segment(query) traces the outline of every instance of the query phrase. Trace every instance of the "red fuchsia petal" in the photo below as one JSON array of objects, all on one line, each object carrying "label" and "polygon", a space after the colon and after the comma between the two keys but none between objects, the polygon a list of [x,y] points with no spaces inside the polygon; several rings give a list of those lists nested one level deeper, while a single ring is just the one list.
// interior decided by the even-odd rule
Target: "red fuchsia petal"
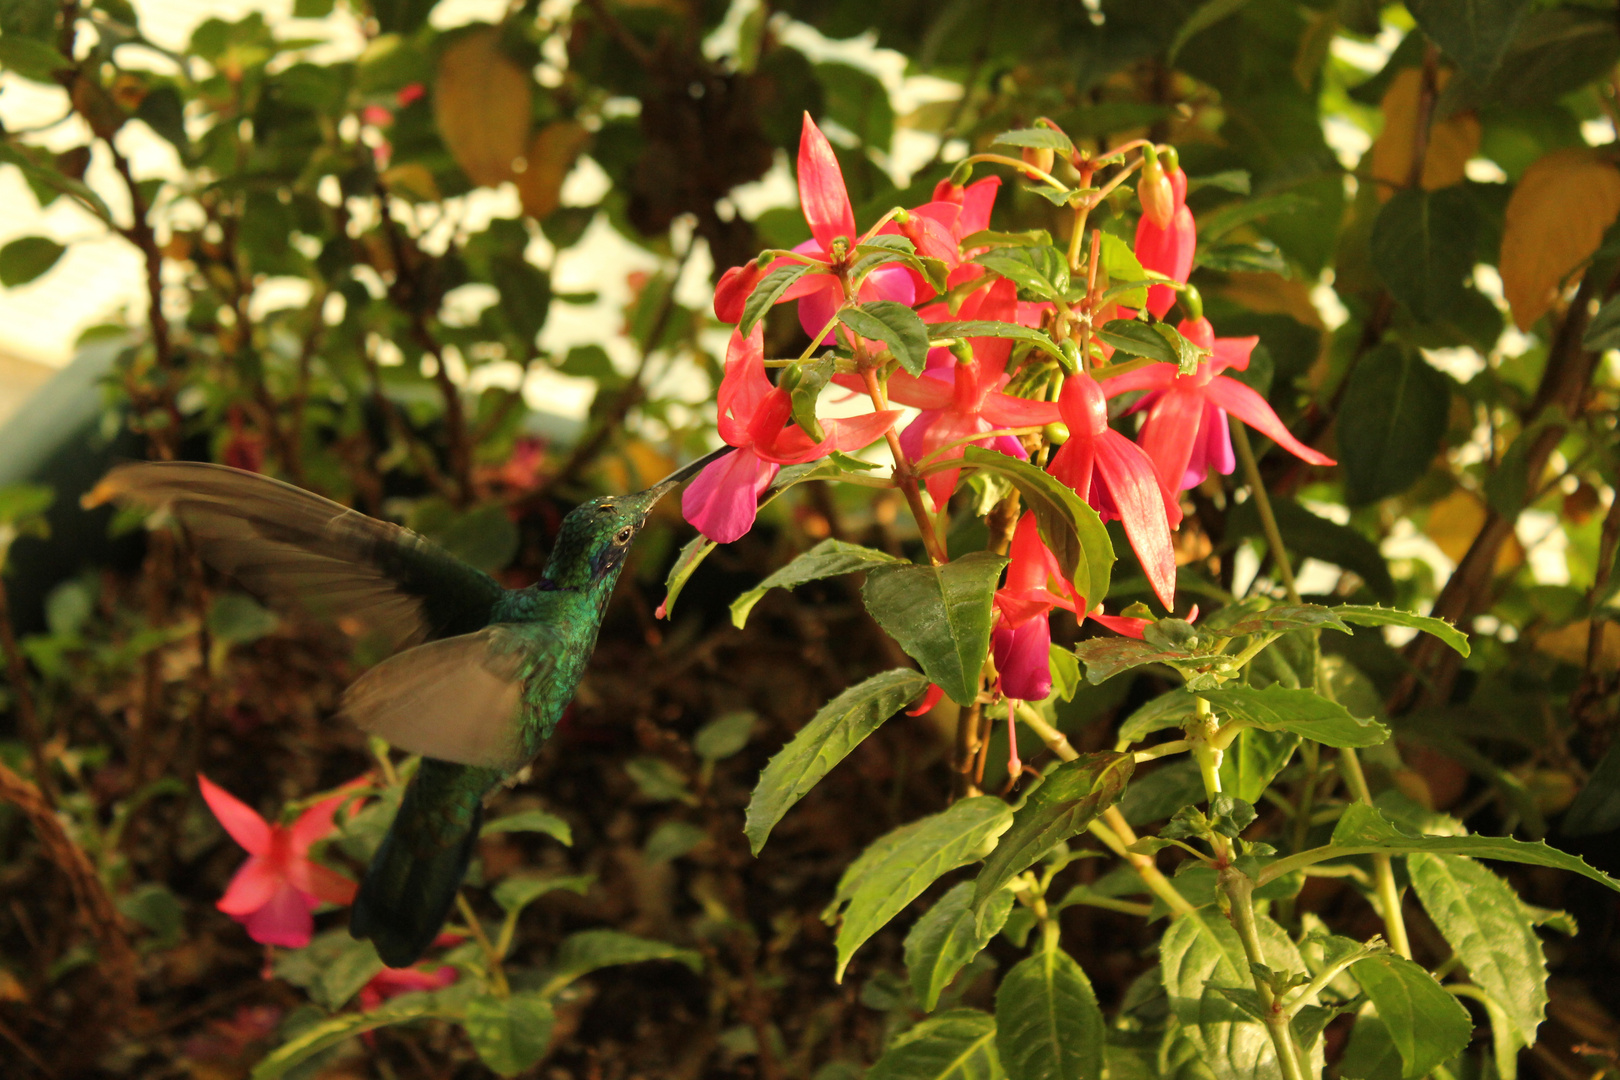
[{"label": "red fuchsia petal", "polygon": [[802,210],[814,236],[824,250],[830,251],[835,237],[843,236],[853,243],[857,234],[853,212],[837,158],[827,140],[809,115],[804,113],[798,160],[798,184]]},{"label": "red fuchsia petal", "polygon": [[719,434],[729,445],[744,446],[749,442],[749,424],[774,389],[765,371],[763,360],[763,321],[745,338],[739,331],[733,330],[728,348],[725,370],[717,395]]},{"label": "red fuchsia petal", "polygon": [[716,287],[714,299],[715,316],[723,322],[736,324],[741,321],[746,301],[766,272],[758,268],[757,261],[752,261],[726,270]]},{"label": "red fuchsia petal", "polygon": [[1235,461],[1227,413],[1207,401],[1199,423],[1199,433],[1182,487],[1189,488],[1197,485],[1212,471],[1229,476],[1235,467]]},{"label": "red fuchsia petal", "polygon": [[309,944],[313,934],[312,902],[291,885],[286,883],[265,905],[239,919],[252,939],[263,944],[295,948],[301,948]]},{"label": "red fuchsia petal", "polygon": [[219,910],[233,917],[243,917],[266,905],[284,884],[284,879],[266,859],[252,855],[238,870],[216,905]]},{"label": "red fuchsia petal", "polygon": [[1113,616],[1102,613],[1100,608],[1089,613],[1088,617],[1116,633],[1141,640],[1145,626],[1152,620],[1121,616]]},{"label": "red fuchsia petal", "polygon": [[978,411],[992,426],[997,428],[1039,426],[1059,421],[1060,411],[1057,403],[1014,397],[995,390],[986,395]]},{"label": "red fuchsia petal", "polygon": [[916,300],[915,283],[911,275],[904,267],[891,264],[879,267],[870,273],[863,282],[857,297],[862,304],[878,300],[889,300],[909,306]]},{"label": "red fuchsia petal", "polygon": [[918,255],[941,260],[952,269],[961,261],[954,229],[961,214],[961,207],[950,203],[930,203],[909,211],[909,220],[902,224],[897,223],[885,227],[884,232],[893,231],[911,241]]},{"label": "red fuchsia petal", "polygon": [[1213,350],[1215,342],[1214,330],[1212,325],[1207,318],[1201,316],[1195,319],[1184,319],[1177,325],[1177,331],[1194,344],[1206,350]]},{"label": "red fuchsia petal", "polygon": [[288,868],[288,880],[299,891],[314,899],[344,906],[352,903],[357,889],[356,883],[327,867],[309,860],[300,858],[292,861]]},{"label": "red fuchsia petal", "polygon": [[433,969],[411,968],[393,969],[385,968],[372,978],[361,991],[361,1003],[363,1011],[374,1008],[383,1001],[410,992],[441,989],[454,983],[458,977],[457,969],[448,965],[442,965]]},{"label": "red fuchsia petal", "polygon": [[1112,398],[1128,392],[1143,390],[1161,391],[1172,385],[1178,374],[1177,366],[1166,363],[1152,363],[1141,368],[1098,380],[1103,386],[1105,397]]},{"label": "red fuchsia petal", "polygon": [[848,452],[862,449],[883,437],[903,413],[898,410],[883,410],[854,417],[823,420],[823,426],[828,434],[832,449]]},{"label": "red fuchsia petal", "polygon": [[776,476],[779,466],[761,460],[751,448],[743,448],[709,465],[687,486],[682,495],[682,509],[684,518],[710,539],[718,543],[729,543],[746,534],[754,523],[758,497]]},{"label": "red fuchsia petal", "polygon": [[941,414],[940,410],[923,410],[899,433],[898,438],[901,448],[908,461],[915,462],[925,454],[923,443],[927,431],[939,418]]},{"label": "red fuchsia petal", "polygon": [[1242,338],[1216,338],[1213,344],[1213,356],[1210,362],[1213,371],[1217,373],[1229,369],[1246,370],[1249,364],[1252,352],[1260,340],[1256,335]]},{"label": "red fuchsia petal", "polygon": [[1048,617],[1032,618],[1016,628],[999,624],[992,632],[992,648],[1003,694],[1010,698],[1025,700],[1043,700],[1050,694],[1052,685],[1050,666],[1050,627]]},{"label": "red fuchsia petal", "polygon": [[989,177],[969,185],[962,190],[961,200],[962,210],[958,226],[958,239],[989,228],[991,213],[1001,182],[1001,177]]},{"label": "red fuchsia petal", "polygon": [[1039,535],[1038,523],[1033,512],[1025,512],[1017,523],[1009,549],[1009,563],[1006,586],[1002,591],[1013,596],[1020,596],[1035,590],[1045,590],[1051,577],[1062,578],[1056,560]]},{"label": "red fuchsia petal", "polygon": [[1099,441],[1097,449],[1097,470],[1118,512],[1128,539],[1156,595],[1167,610],[1174,611],[1176,563],[1166,512],[1164,492],[1152,463],[1141,449],[1117,432],[1109,431]]},{"label": "red fuchsia petal", "polygon": [[[918,459],[933,455],[947,445],[972,436],[986,429],[976,416],[947,409],[942,411],[923,433]],[[925,481],[927,489],[937,509],[943,509],[955,489],[960,470],[953,468],[930,474]],[[960,459],[964,453],[964,444],[938,454],[935,461]]]},{"label": "red fuchsia petal", "polygon": [[346,794],[339,794],[317,802],[305,810],[290,828],[291,849],[294,855],[301,856],[315,843],[327,837],[333,831],[335,811],[350,797]]},{"label": "red fuchsia petal", "polygon": [[1160,397],[1149,412],[1139,437],[1140,444],[1152,461],[1161,480],[1172,486],[1179,484],[1187,472],[1197,436],[1204,403],[1202,395],[1185,387],[1173,386]]},{"label": "red fuchsia petal", "polygon": [[[1161,273],[1180,282],[1185,282],[1191,270],[1196,243],[1196,228],[1191,212],[1183,205],[1177,209],[1168,227],[1161,229],[1144,216],[1139,222],[1134,252],[1143,267]],[[1176,291],[1169,286],[1157,285],[1148,290],[1147,309],[1161,319],[1175,301]]]},{"label": "red fuchsia petal", "polygon": [[936,684],[930,683],[927,690],[915,706],[906,710],[906,714],[914,717],[924,715],[935,707],[944,696],[943,689]]},{"label": "red fuchsia petal", "polygon": [[[897,371],[890,376],[887,388],[887,395],[890,401],[926,410],[945,409],[952,404],[954,393],[954,382],[930,377],[919,377]],[[865,384],[857,375],[835,376],[833,381],[839,385],[865,391]]]},{"label": "red fuchsia petal", "polygon": [[198,780],[202,795],[212,812],[229,835],[250,854],[263,855],[271,848],[271,828],[258,813],[199,773]]},{"label": "red fuchsia petal", "polygon": [[[1010,279],[1000,279],[989,288],[976,295],[983,297],[975,312],[967,318],[1005,322],[1015,322],[1017,317],[1016,287]],[[1003,337],[978,337],[969,340],[973,355],[983,368],[983,383],[988,387],[998,385],[1005,370],[1013,343],[1012,339]]]},{"label": "red fuchsia petal", "polygon": [[843,299],[835,279],[828,275],[822,275],[833,285],[812,290],[801,297],[796,310],[800,324],[807,336],[814,338],[818,333],[822,335],[817,344],[821,346],[832,346],[836,340],[836,326],[829,326]]},{"label": "red fuchsia petal", "polygon": [[1094,484],[1094,473],[1096,440],[1084,434],[1071,434],[1070,439],[1058,448],[1049,465],[1048,472],[1071,490],[1083,501],[1091,503]]},{"label": "red fuchsia petal", "polygon": [[1321,466],[1335,466],[1336,461],[1302,444],[1288,430],[1263,397],[1251,388],[1228,377],[1217,376],[1204,389],[1204,394],[1212,403],[1228,411],[1296,456],[1309,463]]}]

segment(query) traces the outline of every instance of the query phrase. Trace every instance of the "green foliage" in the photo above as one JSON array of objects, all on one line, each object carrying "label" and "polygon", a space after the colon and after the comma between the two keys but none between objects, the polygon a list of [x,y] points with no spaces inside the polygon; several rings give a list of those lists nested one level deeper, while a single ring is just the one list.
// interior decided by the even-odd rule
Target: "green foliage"
[{"label": "green foliage", "polygon": [[1070,956],[1057,947],[1055,936],[1007,972],[997,991],[995,1016],[998,1055],[1010,1080],[1102,1080],[1105,1020],[1086,974]]},{"label": "green foliage", "polygon": [[977,696],[979,674],[988,653],[995,588],[1007,559],[989,552],[973,553],[941,566],[879,565],[870,570],[861,596],[875,619],[922,667],[925,674],[959,704],[969,704]]},{"label": "green foliage", "polygon": [[996,1050],[996,1023],[993,1017],[974,1009],[952,1010],[924,1020],[898,1037],[865,1075],[872,1080],[1000,1080],[1008,1075],[1002,1069]]}]

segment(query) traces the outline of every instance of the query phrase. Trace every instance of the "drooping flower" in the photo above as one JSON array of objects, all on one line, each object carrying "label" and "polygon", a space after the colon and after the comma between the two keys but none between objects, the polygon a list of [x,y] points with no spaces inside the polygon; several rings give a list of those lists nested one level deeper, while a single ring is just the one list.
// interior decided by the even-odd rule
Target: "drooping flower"
[{"label": "drooping flower", "polygon": [[1028,512],[1018,521],[1010,547],[1006,584],[996,592],[994,600],[999,619],[992,631],[991,648],[1004,696],[1024,700],[1043,700],[1051,692],[1050,649],[1051,641],[1049,613],[1056,606],[1074,612],[1081,621],[1088,617],[1123,635],[1140,638],[1147,619],[1102,614],[1100,603],[1087,611],[1082,597],[1078,603],[1072,588],[1063,578],[1055,556],[1042,541],[1033,512]]},{"label": "drooping flower", "polygon": [[1089,374],[1080,373],[1066,379],[1058,405],[1070,436],[1053,457],[1048,470],[1094,508],[1104,521],[1119,519],[1156,595],[1167,609],[1173,610],[1176,566],[1170,531],[1180,523],[1182,512],[1173,490],[1162,481],[1146,451],[1109,426],[1105,392]]},{"label": "drooping flower", "polygon": [[[1144,269],[1156,271],[1184,284],[1190,274],[1196,245],[1196,230],[1193,217],[1185,202],[1187,178],[1180,166],[1166,172],[1170,183],[1172,199],[1168,225],[1160,226],[1145,212],[1138,223],[1134,252]],[[1157,318],[1162,318],[1176,300],[1176,290],[1166,284],[1149,287],[1146,307]]]},{"label": "drooping flower", "polygon": [[370,979],[358,992],[358,1002],[363,1012],[373,1010],[389,999],[408,993],[441,989],[456,982],[458,977],[457,969],[447,964],[431,968],[415,967],[395,969],[385,967]]},{"label": "drooping flower", "polygon": [[1105,392],[1110,397],[1133,390],[1151,391],[1133,408],[1148,411],[1138,440],[1166,482],[1181,491],[1202,483],[1210,469],[1229,475],[1236,466],[1227,421],[1228,412],[1308,463],[1330,467],[1337,462],[1296,440],[1262,396],[1252,388],[1220,373],[1229,368],[1245,370],[1258,337],[1216,339],[1208,319],[1183,320],[1177,328],[1188,340],[1213,352],[1192,375],[1181,375],[1175,365],[1160,362],[1108,379]]},{"label": "drooping flower", "polygon": [[[923,410],[900,434],[901,447],[914,463],[958,442],[997,429],[1045,425],[1058,419],[1057,404],[1009,396],[999,390],[1008,380],[1005,369],[1013,344],[1010,338],[987,337],[970,339],[971,359],[950,363],[950,353],[939,349],[922,376],[897,371],[889,377],[887,392],[890,400]],[[959,318],[1013,322],[1019,317],[1014,284],[1010,280],[1000,279],[965,301]],[[943,507],[954,490],[960,469],[947,469],[931,474],[925,482],[936,507]],[[986,437],[991,448],[1021,459],[1028,456],[1015,436]],[[966,444],[942,450],[941,460],[962,458]],[[852,376],[841,376],[835,381],[855,389],[861,384]]]},{"label": "drooping flower", "polygon": [[309,848],[332,832],[334,812],[350,796],[338,793],[307,808],[291,826],[267,823],[258,813],[199,773],[198,780],[203,798],[228,834],[250,854],[248,860],[239,868],[216,907],[244,925],[250,937],[264,944],[298,948],[309,944],[313,931],[312,911],[322,902],[351,904],[356,891],[355,882],[308,858]]},{"label": "drooping flower", "polygon": [[[932,201],[908,210],[907,221],[891,223],[882,232],[901,235],[911,240],[919,255],[942,260],[951,276],[951,286],[985,272],[981,266],[964,263],[978,248],[963,252],[961,245],[964,239],[989,227],[990,215],[1001,181],[999,177],[990,177],[963,187],[955,187],[948,178],[937,184]],[[925,297],[933,291],[928,282],[915,272],[911,271],[917,297]]]},{"label": "drooping flower", "polygon": [[819,442],[791,422],[791,393],[770,383],[763,361],[763,326],[757,323],[749,336],[733,331],[718,399],[720,436],[738,450],[709,465],[686,487],[681,501],[685,518],[713,541],[726,544],[743,536],[753,525],[758,498],[783,465],[815,460],[835,450],[856,450],[883,436],[900,413],[892,409],[846,419],[822,420],[825,435]]}]

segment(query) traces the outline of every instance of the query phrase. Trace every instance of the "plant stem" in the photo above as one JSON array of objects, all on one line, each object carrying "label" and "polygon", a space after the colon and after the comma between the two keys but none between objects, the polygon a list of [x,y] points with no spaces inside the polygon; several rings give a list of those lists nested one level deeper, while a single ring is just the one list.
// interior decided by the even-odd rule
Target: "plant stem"
[{"label": "plant stem", "polygon": [[1233,443],[1244,470],[1273,560],[1281,577],[1290,602],[1297,604],[1301,601],[1294,576],[1245,426],[1235,417],[1229,417]]},{"label": "plant stem", "polygon": [[[892,426],[884,434],[894,460],[894,479],[905,497],[917,523],[925,547],[933,564],[942,565],[949,561],[934,525],[933,517],[922,500],[915,469],[909,462]],[[868,367],[861,372],[869,395],[878,411],[888,410],[889,406],[884,390],[874,371]]]},{"label": "plant stem", "polygon": [[[1251,965],[1266,965],[1252,899],[1254,881],[1232,867],[1222,867],[1218,873],[1219,886],[1230,902],[1231,920]],[[1306,1080],[1307,1075],[1301,1062],[1288,1015],[1276,998],[1269,983],[1256,972],[1251,971],[1254,985],[1266,1014],[1265,1025],[1272,1040],[1284,1080]]]},{"label": "plant stem", "polygon": [[510,988],[504,973],[500,956],[485,932],[482,924],[473,910],[464,893],[458,891],[456,900],[458,909],[484,954],[493,992],[497,996],[503,998],[510,996]]}]

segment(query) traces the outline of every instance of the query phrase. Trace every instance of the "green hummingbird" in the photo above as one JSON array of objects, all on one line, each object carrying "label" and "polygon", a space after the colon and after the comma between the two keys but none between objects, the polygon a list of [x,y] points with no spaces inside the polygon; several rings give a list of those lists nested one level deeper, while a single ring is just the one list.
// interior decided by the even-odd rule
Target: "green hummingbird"
[{"label": "green hummingbird", "polygon": [[400,809],[365,873],[350,915],[351,934],[371,939],[389,967],[409,967],[425,952],[447,919],[479,834],[485,797],[536,755],[569,704],[596,644],[601,620],[631,544],[659,498],[732,449],[728,446],[698,459],[641,493],[592,499],[566,515],[539,582],[513,591],[407,528],[379,520],[267,476],[219,465],[187,462],[130,463],[113,468],[84,500],[86,506],[113,502],[168,513],[184,527],[203,560],[271,601],[290,601],[399,649],[348,687],[340,709],[362,729],[423,758],[403,795]]}]

